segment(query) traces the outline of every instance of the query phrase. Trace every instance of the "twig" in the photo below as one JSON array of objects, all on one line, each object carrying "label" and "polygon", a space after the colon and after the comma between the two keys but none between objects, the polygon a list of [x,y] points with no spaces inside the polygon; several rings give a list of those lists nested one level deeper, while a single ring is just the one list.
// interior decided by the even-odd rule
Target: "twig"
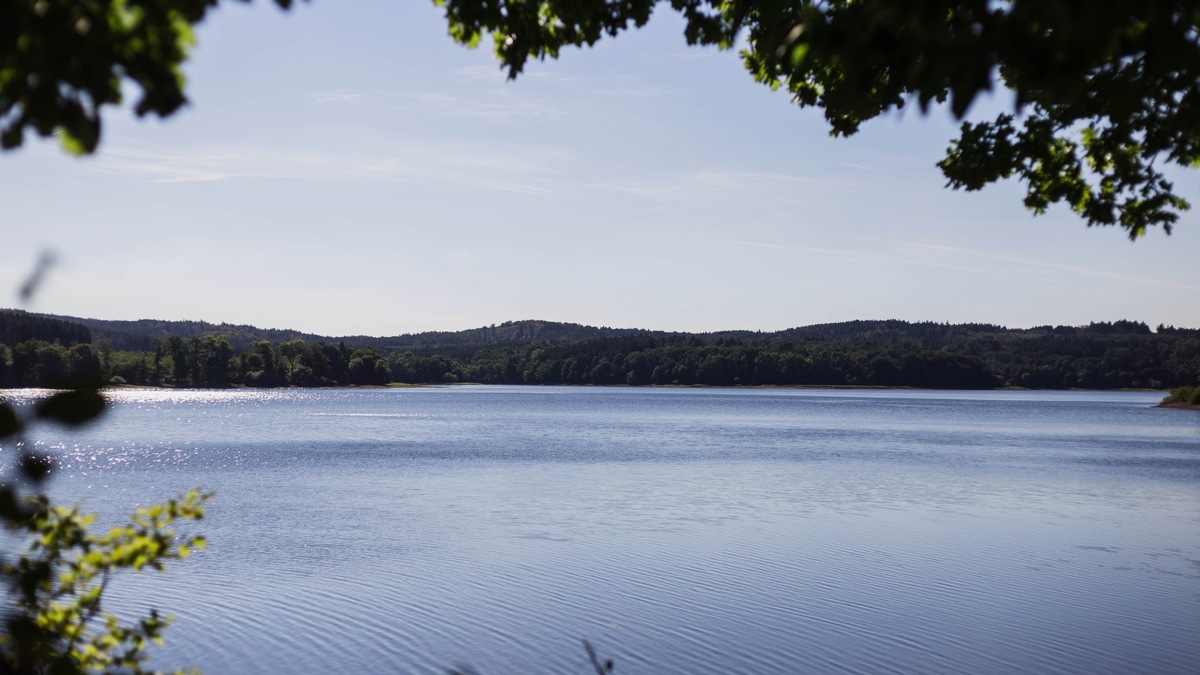
[{"label": "twig", "polygon": [[597,675],[606,675],[613,671],[613,664],[612,660],[606,660],[602,665],[594,649],[588,640],[584,639],[582,642],[585,649]]}]

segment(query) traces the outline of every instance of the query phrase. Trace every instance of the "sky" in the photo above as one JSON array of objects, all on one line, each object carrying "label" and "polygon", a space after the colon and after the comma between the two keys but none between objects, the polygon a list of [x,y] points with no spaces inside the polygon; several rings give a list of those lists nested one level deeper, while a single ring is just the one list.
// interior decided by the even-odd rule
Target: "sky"
[{"label": "sky", "polygon": [[[1157,230],[1133,244],[1120,228],[1089,228],[1064,206],[1036,218],[1022,206],[1022,186],[1003,183],[975,193],[950,191],[936,165],[960,124],[943,110],[922,116],[915,108],[869,122],[852,138],[830,138],[820,111],[792,106],[787,95],[752,82],[735,53],[686,47],[679,18],[661,7],[647,27],[583,50],[565,50],[558,61],[531,62],[520,79],[508,82],[487,47],[471,51],[451,41],[441,12],[426,0],[313,1],[284,14],[268,3],[225,4],[197,29],[198,46],[186,69],[191,105],[165,121],[109,111],[100,150],[93,158],[67,157],[54,141],[33,141],[0,157],[0,290],[0,306],[105,319],[205,320],[300,330],[325,335],[382,335],[471,328],[521,318],[679,331],[765,330],[856,319],[994,323],[1014,327],[1128,319],[1200,328],[1200,209],[1185,213],[1170,237]],[[45,250],[57,260],[32,302],[21,304],[16,291]],[[1175,185],[1200,208],[1200,171],[1178,174]],[[999,99],[979,101],[972,115],[993,114],[1006,108]]]}]

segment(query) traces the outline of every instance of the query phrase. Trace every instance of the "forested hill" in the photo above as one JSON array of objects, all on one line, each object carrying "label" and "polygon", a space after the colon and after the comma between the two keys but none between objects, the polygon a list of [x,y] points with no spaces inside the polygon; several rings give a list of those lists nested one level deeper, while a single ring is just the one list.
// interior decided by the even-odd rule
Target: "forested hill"
[{"label": "forested hill", "polygon": [[388,337],[322,337],[292,331],[200,322],[104,321],[0,310],[0,386],[44,386],[66,376],[116,378],[131,384],[190,386],[330,386],[371,384],[469,382],[523,384],[814,385],[907,386],[929,388],[985,388],[1011,386],[1052,389],[1170,388],[1195,385],[1200,377],[1200,330],[1159,326],[1156,331],[1139,321],[1094,322],[1085,326],[1045,326],[1018,330],[990,324],[952,324],[890,320],[820,324],[774,332],[730,331],[698,334],[597,327],[540,321],[519,321],[456,332],[436,332]]},{"label": "forested hill", "polygon": [[[76,324],[91,332],[92,340],[96,342],[107,341],[116,350],[146,351],[153,350],[155,338],[165,338],[174,335],[184,338],[190,338],[209,334],[226,336],[232,345],[239,348],[246,348],[255,341],[266,340],[273,342],[282,342],[298,338],[308,341],[329,340],[325,337],[284,329],[264,329],[253,326],[223,323],[217,324],[204,321],[172,321],[147,319],[132,321],[109,320],[42,314],[29,314],[45,319]],[[5,315],[16,312],[15,310],[0,310],[0,322]]]},{"label": "forested hill", "polygon": [[[767,335],[770,337],[799,340],[820,340],[861,344],[886,345],[903,345],[932,340],[937,341],[966,337],[998,336],[1081,335],[1148,335],[1153,332],[1145,322],[1122,320],[1114,322],[1094,322],[1086,326],[1040,326],[1028,329],[1009,329],[1003,326],[977,323],[957,324],[930,322],[910,322],[897,320],[871,321],[858,320],[845,322],[813,325],[788,329]],[[1160,326],[1160,330],[1177,330],[1172,327]]]},{"label": "forested hill", "polygon": [[[107,340],[114,349],[144,351],[153,349],[155,339],[175,335],[188,338],[210,334],[225,336],[233,348],[244,349],[261,340],[278,343],[299,339],[309,342],[343,343],[349,347],[372,347],[383,350],[420,350],[507,345],[538,342],[576,341],[630,335],[646,335],[667,336],[666,332],[635,329],[620,329],[536,320],[512,321],[490,326],[451,332],[442,331],[379,337],[369,336],[323,336],[285,329],[265,329],[247,325],[198,321],[174,321],[146,319],[134,321],[107,320],[46,314],[32,314],[15,310],[0,310],[0,321],[7,315],[18,315],[74,324],[90,329],[93,341]],[[0,341],[11,345],[15,340],[8,338]]]},{"label": "forested hill", "polygon": [[0,310],[0,344],[12,345],[27,340],[38,340],[46,342],[58,342],[65,345],[91,342],[92,336],[88,328],[79,322],[62,318],[33,314],[18,310]]},{"label": "forested hill", "polygon": [[[90,340],[53,332],[73,323],[76,332],[90,333],[91,342],[107,341],[115,350],[152,351],[155,339],[176,335],[186,339],[206,335],[223,335],[234,349],[248,349],[254,342],[265,340],[276,344],[296,339],[345,345],[352,348],[369,347],[384,351],[460,351],[477,348],[529,344],[571,342],[631,336],[665,339],[689,339],[709,343],[733,340],[772,340],[823,341],[865,345],[900,346],[965,337],[1063,335],[1152,335],[1149,325],[1137,321],[1095,322],[1085,326],[1043,326],[1027,329],[1012,329],[992,324],[957,324],[892,320],[860,320],[795,327],[774,332],[735,330],[701,333],[666,332],[631,328],[615,328],[537,320],[512,321],[459,331],[436,331],[390,336],[324,336],[287,329],[267,329],[241,324],[156,320],[124,321],[29,313],[18,310],[0,310],[0,343],[11,344],[27,339],[58,340],[66,345]],[[42,319],[41,333],[31,332],[34,317]]]},{"label": "forested hill", "polygon": [[536,343],[575,342],[605,338],[635,335],[665,337],[669,333],[636,329],[623,329],[536,320],[523,320],[453,332],[428,332],[378,338],[366,338],[358,336],[338,339],[350,344],[374,347],[385,350],[418,351],[504,346]]}]

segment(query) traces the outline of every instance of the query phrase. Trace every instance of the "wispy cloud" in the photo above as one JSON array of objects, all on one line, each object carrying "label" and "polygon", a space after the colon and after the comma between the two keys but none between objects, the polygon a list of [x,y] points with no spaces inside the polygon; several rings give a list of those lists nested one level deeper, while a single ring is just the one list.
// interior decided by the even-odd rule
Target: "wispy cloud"
[{"label": "wispy cloud", "polygon": [[474,82],[491,82],[504,79],[504,71],[497,65],[483,66],[485,65],[474,65],[459,68],[452,71],[452,76],[459,80]]},{"label": "wispy cloud", "polygon": [[996,260],[1007,263],[1013,263],[1086,275],[1118,281],[1135,283],[1173,289],[1183,290],[1200,293],[1200,285],[1182,283],[1168,280],[1122,274],[1104,270],[1052,262],[1035,260],[1017,257],[997,255],[993,256]]},{"label": "wispy cloud", "polygon": [[921,243],[907,242],[900,241],[898,242],[887,242],[900,251],[914,253],[946,254],[955,255],[978,255],[978,252],[963,248],[949,245]]},{"label": "wispy cloud", "polygon": [[[730,54],[706,48],[695,47],[683,52],[676,52],[668,54],[654,54],[646,55],[647,57],[666,61],[689,61],[710,60],[718,58],[729,58]],[[730,50],[730,52],[735,52],[735,50]]]},{"label": "wispy cloud", "polygon": [[[1030,277],[1032,272],[1050,270],[1138,284],[1200,293],[1200,285],[1191,284],[1157,278],[1132,275],[1089,267],[981,251],[957,246],[899,241],[890,242],[897,252],[924,256],[926,264],[957,265],[974,262],[975,266],[962,268],[968,271],[978,270],[980,265],[991,265],[990,271],[1014,277]],[[952,258],[954,262],[947,262],[945,258]],[[1038,279],[1045,276],[1038,274]]]},{"label": "wispy cloud", "polygon": [[680,93],[679,89],[666,86],[660,83],[648,83],[643,77],[623,71],[608,73],[605,77],[584,83],[586,87],[577,85],[576,90],[589,96],[597,96],[616,99],[642,99],[666,96]]},{"label": "wispy cloud", "polygon": [[332,91],[312,92],[307,94],[307,98],[314,103],[320,104],[369,101],[371,98],[366,92],[343,90],[336,90]]},{"label": "wispy cloud", "polygon": [[775,251],[809,253],[823,255],[830,255],[854,257],[864,255],[864,251],[845,249],[837,249],[799,245],[724,239],[708,239],[716,243]]},{"label": "wispy cloud", "polygon": [[[457,79],[474,83],[494,83],[502,85],[507,82],[507,71],[499,66],[490,66],[476,65],[463,67],[453,71],[452,75]],[[519,76],[522,80],[549,84],[570,85],[581,82],[581,78],[577,76],[569,76],[538,69],[531,69],[524,72]]]},{"label": "wispy cloud", "polygon": [[589,200],[611,201],[615,195],[638,196],[646,209],[672,209],[672,214],[719,204],[789,204],[820,196],[848,193],[854,185],[828,177],[711,167],[691,171],[660,174],[648,170],[632,177],[614,177],[628,171],[627,165],[599,166],[559,146],[509,142],[501,138],[480,144],[456,141],[382,140],[352,127],[341,128],[326,139],[325,148],[293,148],[265,145],[200,145],[170,148],[148,144],[111,145],[88,165],[90,171],[159,183],[207,182],[252,179],[305,180],[363,180],[462,185],[527,194],[554,195]]},{"label": "wispy cloud", "polygon": [[706,168],[692,171],[659,175],[647,175],[632,179],[600,181],[591,186],[595,190],[628,194],[650,200],[666,202],[689,202],[698,198],[734,195],[761,194],[766,199],[792,201],[804,199],[805,195],[820,192],[826,194],[847,190],[853,187],[850,183],[822,176],[768,172],[759,172],[719,168]]},{"label": "wispy cloud", "polygon": [[[950,270],[976,275],[1012,277],[1012,269],[989,265],[987,261],[981,261],[961,254],[970,252],[965,249],[948,246],[916,244],[904,242],[894,242],[890,245],[865,239],[850,239],[847,243],[859,245],[838,248],[737,240],[714,240],[724,244],[769,250],[778,253],[790,252],[800,254],[853,259],[860,262],[867,261],[874,265],[882,263]],[[773,260],[779,259],[772,255]]]},{"label": "wispy cloud", "polygon": [[526,97],[513,97],[501,95],[495,95],[487,97],[470,97],[439,93],[424,93],[415,95],[411,98],[421,106],[439,115],[470,119],[545,122],[561,118],[566,114],[561,108]]},{"label": "wispy cloud", "polygon": [[422,113],[444,118],[458,118],[479,121],[524,121],[542,123],[563,117],[565,113],[560,107],[527,95],[518,96],[500,86],[488,90],[458,93],[452,92],[397,92],[381,90],[335,90],[303,92],[299,95],[313,105],[352,105],[355,109],[386,113]]},{"label": "wispy cloud", "polygon": [[556,191],[543,179],[553,171],[556,155],[551,151],[533,152],[517,155],[494,149],[490,151],[463,145],[432,145],[399,149],[394,153],[333,152],[255,147],[202,147],[171,149],[148,145],[110,146],[89,168],[97,172],[162,183],[219,181],[245,179],[322,180],[363,180],[460,184],[489,189],[530,194],[551,194]]},{"label": "wispy cloud", "polygon": [[[673,90],[659,84],[647,84],[639,77],[625,73],[613,73],[590,77],[570,76],[539,69],[529,69],[518,76],[522,83],[551,87],[542,91],[553,96],[556,88],[565,94],[592,97],[640,99],[659,97],[670,94]],[[507,94],[514,85],[508,81],[504,71],[488,66],[469,66],[454,71],[453,76],[473,87],[486,86],[490,96],[500,93]],[[530,90],[526,89],[522,94],[524,98],[528,98]]]}]

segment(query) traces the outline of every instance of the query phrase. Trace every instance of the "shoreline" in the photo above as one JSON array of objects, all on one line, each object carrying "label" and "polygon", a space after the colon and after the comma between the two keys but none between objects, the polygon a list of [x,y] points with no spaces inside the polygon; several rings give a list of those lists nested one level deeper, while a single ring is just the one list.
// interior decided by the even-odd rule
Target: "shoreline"
[{"label": "shoreline", "polygon": [[1176,402],[1178,403],[1160,403],[1154,406],[1157,408],[1166,408],[1183,410],[1200,411],[1200,405],[1195,404]]},{"label": "shoreline", "polygon": [[[1168,394],[1167,390],[1143,388],[1093,389],[1074,388],[1066,389],[1036,389],[1020,387],[1002,387],[971,389],[932,389],[903,385],[892,386],[839,384],[831,385],[809,384],[793,385],[725,385],[683,384],[646,384],[640,385],[618,384],[544,384],[457,382],[419,384],[394,382],[382,385],[346,385],[307,387],[295,385],[287,385],[275,387],[256,387],[242,384],[220,387],[126,384],[106,384],[101,388],[107,390],[137,389],[156,390],[295,389],[392,389],[473,386],[575,387],[671,389],[737,389],[742,390],[765,389],[838,390],[939,391],[1016,391],[1033,392],[1037,391],[1056,392],[1139,392]],[[1200,406],[1184,403],[1160,404],[1154,407],[1170,407],[1200,410]],[[17,387],[10,390],[31,389],[47,389],[44,387]]]}]

